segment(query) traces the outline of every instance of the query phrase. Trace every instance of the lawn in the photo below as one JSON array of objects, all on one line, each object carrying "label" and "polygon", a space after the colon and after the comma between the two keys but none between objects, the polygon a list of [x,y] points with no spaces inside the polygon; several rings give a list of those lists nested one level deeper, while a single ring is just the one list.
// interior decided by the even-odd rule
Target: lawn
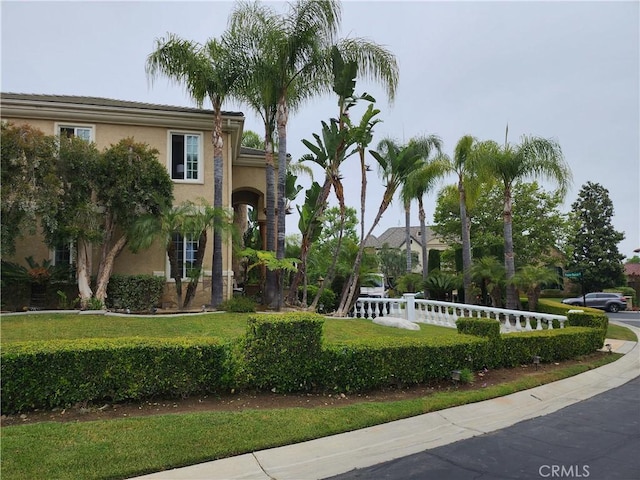
[{"label": "lawn", "polygon": [[[606,355],[583,363],[504,384],[468,391],[445,391],[417,399],[389,402],[356,404],[342,407],[318,408],[298,408],[162,415],[103,421],[68,423],[47,422],[2,428],[2,478],[11,480],[41,478],[76,479],[121,479],[150,472],[198,463],[339,433],[455,406],[501,396],[577,374],[617,359],[619,355]],[[3,316],[0,328],[2,343],[21,341],[108,337],[136,337],[213,336],[231,340],[243,336],[246,326],[247,314],[212,313],[199,315],[162,317],[126,317],[70,314]],[[420,331],[409,331],[379,326],[362,319],[327,319],[324,324],[324,339],[329,343],[402,336],[421,338],[458,335],[454,329],[422,325]],[[636,340],[627,328],[610,325],[607,337]]]},{"label": "lawn", "polygon": [[[233,313],[208,313],[210,314],[140,317],[133,316],[125,317],[117,316],[66,314],[40,314],[3,316],[0,328],[2,343],[23,341],[89,338],[146,337],[164,338],[171,337],[217,337],[230,340],[241,337],[246,332],[247,314]],[[324,340],[330,343],[342,343],[360,339],[370,339],[396,337],[431,338],[438,336],[446,336],[457,335],[457,331],[451,328],[423,325],[419,331],[402,330],[381,326],[364,319],[350,319],[326,318],[324,324]]]}]

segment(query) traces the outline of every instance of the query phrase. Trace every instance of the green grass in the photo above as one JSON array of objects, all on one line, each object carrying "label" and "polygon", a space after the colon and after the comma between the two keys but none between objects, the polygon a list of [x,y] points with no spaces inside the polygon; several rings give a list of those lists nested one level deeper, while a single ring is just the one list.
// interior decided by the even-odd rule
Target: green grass
[{"label": "green grass", "polygon": [[627,327],[616,325],[610,323],[607,329],[606,338],[637,342],[638,340],[635,333]]},{"label": "green grass", "polygon": [[[223,458],[257,450],[309,440],[455,406],[501,396],[574,375],[617,359],[614,353],[593,361],[505,384],[479,390],[442,392],[420,399],[392,402],[358,404],[337,408],[254,410],[154,416],[102,421],[74,423],[45,423],[4,427],[1,432],[3,480],[43,478],[75,479],[107,478],[116,479]],[[0,327],[2,343],[21,341],[108,337],[136,337],[212,336],[229,339],[238,338],[245,334],[247,314],[216,314],[207,315],[160,317],[126,317],[68,314],[3,316]],[[341,343],[355,340],[396,337],[430,338],[443,335],[458,335],[454,329],[422,325],[420,331],[410,331],[378,326],[367,320],[325,319],[324,338],[327,343]],[[636,341],[635,334],[623,327],[610,324],[606,337]]]},{"label": "green grass", "polygon": [[[238,338],[245,334],[248,314],[244,313],[211,313],[211,314],[159,317],[127,317],[96,315],[62,314],[40,314],[9,316],[3,316],[0,326],[0,332],[3,343],[23,341],[73,339],[86,338],[147,337],[202,337],[210,336],[227,339]],[[446,336],[457,335],[456,330],[444,327],[421,325],[421,331],[413,331],[384,327],[363,319],[338,319],[326,318],[324,324],[324,340],[330,343],[342,343],[356,340],[395,337],[403,337],[432,338],[436,336]]]},{"label": "green grass", "polygon": [[392,402],[354,404],[349,406],[308,409],[300,408],[164,415],[104,421],[73,423],[44,423],[2,428],[2,479],[9,480],[44,478],[69,479],[121,479],[143,474],[227,457],[249,452],[308,440],[379,424],[463,404],[471,403],[505,395],[578,374],[618,359],[618,354],[603,356],[595,360],[511,382],[478,390],[465,391],[449,390],[418,399]]}]

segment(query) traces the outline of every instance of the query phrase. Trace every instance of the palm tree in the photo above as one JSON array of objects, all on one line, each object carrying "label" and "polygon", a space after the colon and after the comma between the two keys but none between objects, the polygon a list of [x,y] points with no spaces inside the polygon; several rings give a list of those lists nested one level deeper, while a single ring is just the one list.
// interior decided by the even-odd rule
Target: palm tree
[{"label": "palm tree", "polygon": [[561,148],[557,141],[538,137],[531,137],[523,136],[520,144],[512,145],[506,142],[502,147],[493,141],[485,142],[480,145],[479,158],[483,170],[502,184],[503,194],[504,248],[505,246],[504,258],[507,286],[507,299],[506,306],[510,309],[517,309],[519,304],[515,286],[512,281],[515,274],[515,264],[512,231],[512,190],[514,183],[525,179],[534,178],[547,179],[556,183],[558,187],[558,193],[563,196],[571,181],[571,172],[569,166],[565,163]]},{"label": "palm tree", "polygon": [[486,256],[475,260],[471,268],[471,272],[472,278],[480,285],[483,301],[488,293],[491,299],[491,303],[493,307],[502,307],[502,293],[504,284],[505,272],[504,266],[496,257],[490,256]]},{"label": "palm tree", "polygon": [[416,145],[423,151],[423,163],[416,168],[406,179],[402,186],[401,195],[405,208],[406,217],[405,221],[407,254],[407,273],[412,272],[410,242],[410,204],[413,199],[418,199],[419,210],[420,230],[422,250],[422,268],[423,280],[426,280],[428,263],[427,254],[426,221],[423,198],[434,186],[436,181],[445,174],[445,166],[443,161],[432,157],[434,151],[441,156],[442,141],[437,135],[431,135],[418,140],[420,143]]},{"label": "palm tree", "polygon": [[[233,91],[233,87],[239,76],[240,66],[232,60],[228,46],[224,40],[210,39],[203,45],[183,39],[170,33],[166,38],[156,39],[156,49],[148,56],[146,64],[146,73],[153,80],[159,75],[163,75],[176,82],[184,85],[187,92],[200,108],[207,97],[211,102],[214,112],[212,139],[214,150],[214,189],[213,208],[222,209],[223,162],[222,104]],[[211,305],[216,308],[223,300],[222,251],[222,234],[215,229],[213,242]]]},{"label": "palm tree", "polygon": [[[253,80],[247,84],[254,93],[258,88],[268,92],[270,100],[276,99],[276,125],[278,137],[278,217],[277,254],[279,258],[284,258],[285,224],[284,194],[287,165],[287,127],[289,112],[312,96],[329,91],[332,81],[331,69],[332,47],[337,46],[345,61],[356,61],[359,73],[384,82],[392,99],[397,83],[397,65],[392,54],[379,45],[359,39],[351,39],[335,42],[341,19],[341,10],[339,1],[299,0],[289,6],[288,14],[280,16],[272,8],[260,3],[243,3],[232,13],[231,28],[233,32],[249,32],[245,37],[245,46],[241,50],[246,61],[240,62],[252,72]],[[282,283],[280,282],[275,306],[280,307],[282,299]],[[252,65],[262,65],[263,68],[254,69]]]},{"label": "palm tree", "polygon": [[412,140],[406,145],[402,146],[392,139],[386,138],[379,143],[376,151],[370,151],[371,155],[377,160],[383,182],[386,186],[378,211],[373,223],[360,246],[349,281],[348,281],[336,314],[343,317],[352,302],[356,291],[358,274],[366,240],[370,235],[391,203],[395,194],[411,173],[421,166],[421,160],[423,156],[424,137]]},{"label": "palm tree", "polygon": [[536,311],[541,291],[542,285],[558,281],[558,275],[554,270],[544,266],[530,265],[526,265],[517,271],[511,281],[517,288],[522,290],[526,293],[528,301],[528,307],[529,311]]}]

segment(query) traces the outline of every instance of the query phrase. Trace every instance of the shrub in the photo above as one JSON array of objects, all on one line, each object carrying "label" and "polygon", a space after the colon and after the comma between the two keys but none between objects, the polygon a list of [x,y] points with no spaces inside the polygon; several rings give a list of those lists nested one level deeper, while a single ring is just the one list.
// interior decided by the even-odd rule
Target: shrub
[{"label": "shrub", "polygon": [[12,413],[37,408],[66,407],[80,402],[133,400],[155,396],[183,397],[198,392],[214,392],[225,388],[232,377],[228,348],[212,338],[192,339],[144,339],[121,338],[117,339],[95,339],[16,343],[3,346],[1,367],[2,385],[2,413]]},{"label": "shrub", "polygon": [[485,337],[493,339],[499,338],[500,334],[500,324],[497,320],[478,318],[459,318],[456,322],[457,329],[459,333]]},{"label": "shrub", "polygon": [[238,297],[234,297],[221,303],[218,309],[229,312],[242,313],[252,313],[256,311],[256,303],[253,299],[249,297],[240,296]]},{"label": "shrub", "polygon": [[301,391],[311,390],[314,386],[313,379],[321,358],[321,343],[323,320],[321,316],[313,313],[296,312],[284,314],[266,314],[249,316],[247,332],[244,342],[244,361],[250,386],[261,389],[273,389],[280,392]]},{"label": "shrub", "polygon": [[[325,288],[322,293],[319,299],[317,311],[320,313],[326,313],[334,311],[336,307],[337,297],[333,290]],[[315,285],[307,285],[307,306],[310,306],[317,293],[319,287]],[[300,286],[298,288],[298,297],[299,301],[302,301],[304,287]]]},{"label": "shrub", "polygon": [[147,311],[155,306],[159,305],[160,300],[166,283],[164,278],[150,275],[113,275],[109,282],[107,292],[107,307],[117,309],[124,309],[128,308],[132,311]]}]

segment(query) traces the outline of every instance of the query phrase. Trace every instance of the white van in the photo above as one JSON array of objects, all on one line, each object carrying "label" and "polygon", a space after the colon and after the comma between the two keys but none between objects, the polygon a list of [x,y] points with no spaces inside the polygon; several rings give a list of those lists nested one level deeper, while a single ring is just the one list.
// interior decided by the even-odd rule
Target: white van
[{"label": "white van", "polygon": [[360,297],[381,298],[386,298],[388,295],[388,290],[386,280],[384,274],[380,273],[370,273],[362,276],[360,280]]}]

